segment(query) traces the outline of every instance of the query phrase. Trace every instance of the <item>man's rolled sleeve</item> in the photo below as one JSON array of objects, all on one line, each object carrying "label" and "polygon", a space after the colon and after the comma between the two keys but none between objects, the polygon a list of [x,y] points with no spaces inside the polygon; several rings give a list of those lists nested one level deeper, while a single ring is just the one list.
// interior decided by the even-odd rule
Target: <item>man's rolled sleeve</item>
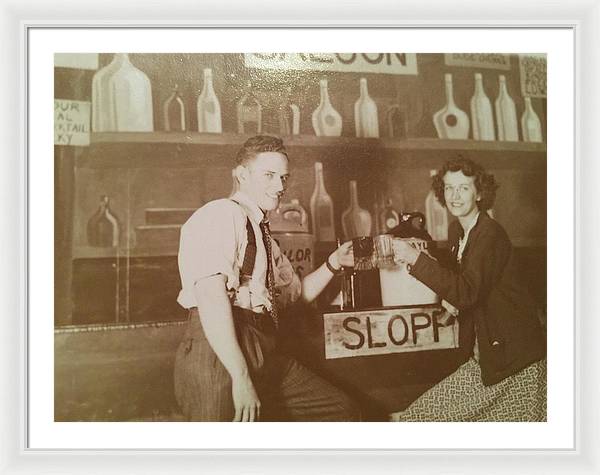
[{"label": "man's rolled sleeve", "polygon": [[239,231],[236,216],[236,205],[225,200],[219,200],[208,204],[194,213],[181,229],[180,244],[178,259],[182,282],[182,293],[179,300],[182,305],[187,306],[192,298],[194,285],[201,279],[220,274],[226,276],[226,285],[228,290],[233,290],[239,288],[239,268],[238,263],[239,246],[238,237]]}]

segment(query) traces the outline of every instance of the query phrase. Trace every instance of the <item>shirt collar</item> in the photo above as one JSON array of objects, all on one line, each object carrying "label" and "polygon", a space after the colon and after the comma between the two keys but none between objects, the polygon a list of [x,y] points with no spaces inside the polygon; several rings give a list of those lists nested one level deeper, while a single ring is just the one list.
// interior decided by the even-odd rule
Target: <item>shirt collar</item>
[{"label": "shirt collar", "polygon": [[234,193],[234,195],[229,198],[237,202],[243,207],[247,214],[254,222],[258,224],[262,221],[266,219],[266,213],[261,210],[256,203],[254,203],[248,195],[239,190]]},{"label": "shirt collar", "polygon": [[471,222],[467,229],[464,230],[464,234],[463,235],[462,240],[466,240],[468,238],[469,234],[473,228],[476,224],[480,215],[480,211],[479,210]]}]

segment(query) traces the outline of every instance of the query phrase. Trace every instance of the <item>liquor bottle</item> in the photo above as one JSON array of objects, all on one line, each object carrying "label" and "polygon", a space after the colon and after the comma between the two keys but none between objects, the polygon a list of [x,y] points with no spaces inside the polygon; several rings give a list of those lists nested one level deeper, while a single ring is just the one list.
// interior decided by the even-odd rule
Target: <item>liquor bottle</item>
[{"label": "liquor bottle", "polygon": [[[247,82],[245,92],[237,104],[237,114],[238,132],[239,134],[250,133],[255,133],[260,134],[262,130],[262,107],[261,105],[252,91],[251,83]],[[251,129],[247,130],[247,124],[255,124]]]},{"label": "liquor bottle", "polygon": [[292,135],[299,135],[300,133],[300,109],[298,105],[296,104],[290,104],[290,107],[292,111]]},{"label": "liquor bottle", "polygon": [[433,121],[439,138],[446,139],[467,139],[469,131],[469,119],[467,114],[456,106],[453,96],[453,90],[452,75],[447,73],[445,76],[445,84],[446,104],[444,108],[436,112],[433,117]]},{"label": "liquor bottle", "polygon": [[356,135],[358,137],[379,137],[379,128],[377,108],[375,103],[368,93],[367,80],[366,78],[360,78],[360,95],[354,106],[354,112]]},{"label": "liquor bottle", "polygon": [[349,183],[350,193],[350,206],[342,213],[342,224],[344,235],[347,240],[358,237],[370,236],[372,228],[372,219],[370,213],[365,209],[361,208],[358,200],[357,183],[354,179]]},{"label": "liquor bottle", "polygon": [[498,130],[498,140],[503,141],[518,141],[518,125],[516,109],[514,102],[508,93],[505,75],[499,75],[499,93],[495,103],[497,128]]},{"label": "liquor bottle", "polygon": [[312,232],[317,241],[327,241],[331,242],[335,241],[335,236],[333,202],[330,196],[325,189],[323,174],[323,167],[321,162],[315,162],[315,186],[310,201],[310,208],[312,223]]},{"label": "liquor bottle", "polygon": [[[434,241],[448,241],[448,215],[447,210],[438,200],[433,190],[430,190],[426,198],[425,204],[426,216],[426,226],[428,232]],[[430,170],[430,175],[433,179],[437,174],[437,170]]]},{"label": "liquor bottle", "polygon": [[342,120],[341,116],[333,107],[329,99],[327,80],[320,80],[320,105],[313,111],[312,118],[312,123],[316,136],[340,136],[342,129]]},{"label": "liquor bottle", "polygon": [[206,67],[203,72],[204,76],[203,88],[197,100],[198,132],[222,133],[222,129],[220,104],[213,88],[213,80],[212,69]]},{"label": "liquor bottle", "polygon": [[179,93],[178,87],[176,84],[173,89],[173,93],[168,97],[163,106],[164,122],[164,131],[186,131],[185,110],[184,103]]},{"label": "liquor bottle", "polygon": [[98,209],[94,215],[89,219],[87,226],[87,236],[89,245],[96,247],[118,247],[119,243],[119,225],[118,220],[111,210],[108,196],[104,195],[100,199],[100,204]]},{"label": "liquor bottle", "polygon": [[521,121],[523,140],[526,142],[542,142],[542,132],[541,123],[539,118],[533,109],[530,97],[526,96],[525,99],[525,110],[522,116]]},{"label": "liquor bottle", "polygon": [[96,72],[93,77],[92,84],[92,130],[96,132],[116,131],[114,105],[114,96],[113,91],[108,87],[108,82],[113,73],[119,69],[126,55],[122,53],[116,53],[113,57],[110,63]]},{"label": "liquor bottle", "polygon": [[493,113],[491,103],[484,91],[482,77],[481,73],[475,73],[475,90],[470,102],[472,129],[473,139],[478,140],[495,140],[495,135],[493,119]]},{"label": "liquor bottle", "polygon": [[395,211],[393,207],[391,198],[389,198],[385,201],[385,205],[382,211],[381,211],[379,220],[381,229],[384,234],[389,232],[392,229],[399,225],[400,221],[399,214]]},{"label": "liquor bottle", "polygon": [[108,78],[107,83],[108,95],[106,99],[108,103],[108,113],[112,115],[110,126],[113,131],[124,131],[147,132],[153,131],[153,121],[152,94],[150,81],[146,74],[134,66],[130,61],[127,53],[120,53],[119,65],[116,69]]}]

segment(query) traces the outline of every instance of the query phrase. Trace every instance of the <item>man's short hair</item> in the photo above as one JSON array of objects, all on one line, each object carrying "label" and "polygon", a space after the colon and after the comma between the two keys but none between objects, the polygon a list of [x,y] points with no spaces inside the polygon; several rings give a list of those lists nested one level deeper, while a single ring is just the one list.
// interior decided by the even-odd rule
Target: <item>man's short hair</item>
[{"label": "man's short hair", "polygon": [[278,137],[270,135],[257,135],[250,138],[246,141],[238,152],[235,159],[235,166],[244,165],[254,158],[259,154],[263,152],[277,152],[283,154],[289,159],[287,152],[283,144],[283,140]]}]

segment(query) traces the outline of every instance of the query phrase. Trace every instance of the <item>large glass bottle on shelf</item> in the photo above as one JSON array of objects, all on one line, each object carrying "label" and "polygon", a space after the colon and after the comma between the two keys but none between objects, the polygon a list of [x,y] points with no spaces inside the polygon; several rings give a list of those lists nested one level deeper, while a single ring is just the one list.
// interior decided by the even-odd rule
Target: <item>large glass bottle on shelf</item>
[{"label": "large glass bottle on shelf", "polygon": [[326,241],[333,242],[336,238],[334,220],[333,202],[325,187],[323,173],[323,166],[321,162],[315,162],[315,185],[313,193],[310,200],[310,209],[312,224],[312,232],[317,241]]},{"label": "large glass bottle on shelf", "polygon": [[213,86],[213,74],[211,68],[205,68],[203,71],[204,79],[203,88],[197,100],[197,106],[198,132],[222,133],[221,107]]},{"label": "large glass bottle on shelf", "polygon": [[452,75],[448,73],[445,76],[445,85],[446,103],[445,107],[435,113],[433,117],[433,122],[439,138],[446,139],[468,139],[470,121],[467,114],[456,106],[453,94],[453,86]]},{"label": "large glass bottle on shelf", "polygon": [[475,90],[470,102],[470,106],[472,129],[473,139],[491,141],[495,140],[495,134],[493,116],[492,106],[490,101],[484,90],[482,75],[481,73],[475,73]]},{"label": "large glass bottle on shelf", "polygon": [[324,79],[320,81],[320,104],[315,110],[312,115],[312,123],[316,136],[341,136],[342,128],[342,120],[341,116],[333,107],[330,100],[328,90],[328,81]]},{"label": "large glass bottle on shelf", "polygon": [[153,122],[152,95],[150,79],[130,62],[128,53],[117,53],[110,64],[96,73],[92,82],[92,130],[96,132],[106,132],[110,131],[149,132],[154,131]]},{"label": "large glass bottle on shelf", "polygon": [[103,194],[100,198],[100,203],[96,212],[89,220],[87,226],[87,233],[88,245],[96,247],[118,247],[120,236],[119,223],[118,219],[110,208],[110,198]]},{"label": "large glass bottle on shelf", "polygon": [[503,141],[519,141],[518,130],[518,123],[516,109],[514,101],[510,96],[507,87],[505,75],[499,75],[499,92],[498,97],[495,102],[497,127],[498,131],[498,140]]},{"label": "large glass bottle on shelf", "polygon": [[358,199],[357,182],[353,180],[349,182],[350,198],[350,203],[348,208],[343,213],[341,218],[344,235],[346,240],[358,237],[370,236],[372,229],[372,218],[370,213],[365,209],[361,208]]}]

